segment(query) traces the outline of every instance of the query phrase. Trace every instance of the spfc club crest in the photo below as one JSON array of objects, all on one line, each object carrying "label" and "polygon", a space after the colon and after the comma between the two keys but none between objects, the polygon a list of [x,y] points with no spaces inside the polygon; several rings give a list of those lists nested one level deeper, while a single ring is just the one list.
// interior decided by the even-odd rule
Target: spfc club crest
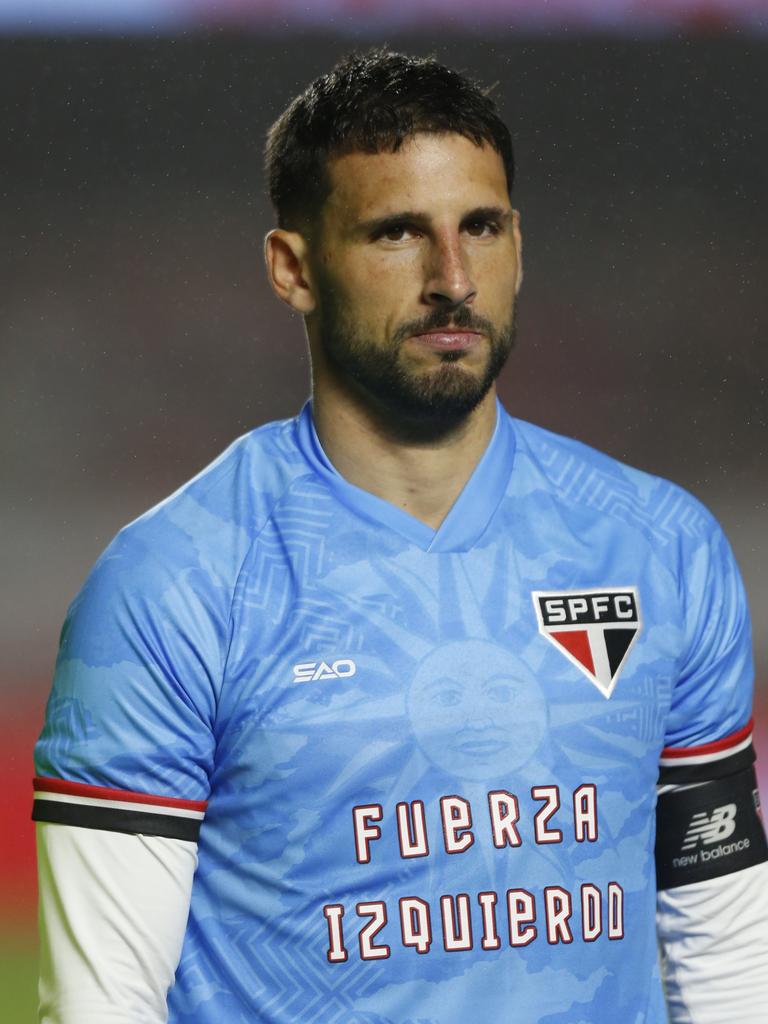
[{"label": "spfc club crest", "polygon": [[636,587],[622,587],[564,591],[532,592],[540,632],[608,698],[611,696],[620,672],[641,629],[638,592]]}]

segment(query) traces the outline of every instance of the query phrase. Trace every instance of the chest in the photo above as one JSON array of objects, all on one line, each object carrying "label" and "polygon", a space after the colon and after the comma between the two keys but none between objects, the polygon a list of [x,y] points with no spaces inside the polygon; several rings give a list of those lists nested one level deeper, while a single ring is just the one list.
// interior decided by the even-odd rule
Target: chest
[{"label": "chest", "polygon": [[646,790],[653,788],[680,647],[675,597],[664,570],[644,553],[608,537],[600,548],[577,537],[547,550],[530,538],[502,531],[488,543],[467,552],[431,554],[404,544],[378,542],[363,530],[325,531],[321,542],[269,544],[254,564],[238,608],[222,709],[222,744],[233,749],[227,759],[260,776],[269,764],[305,787],[327,789],[332,778],[345,788],[385,787],[405,774],[410,792],[418,778],[440,779],[440,786],[523,788],[555,784],[571,789],[598,777],[623,786],[634,780]]}]

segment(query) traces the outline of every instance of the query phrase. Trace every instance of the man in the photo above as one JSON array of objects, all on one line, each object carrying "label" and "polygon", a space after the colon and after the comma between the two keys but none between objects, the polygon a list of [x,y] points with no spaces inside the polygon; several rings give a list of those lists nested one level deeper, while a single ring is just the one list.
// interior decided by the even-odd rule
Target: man
[{"label": "man", "polygon": [[657,918],[671,1019],[699,1024],[758,1024],[768,1007],[767,858],[752,766],[750,633],[744,593],[728,544],[710,514],[679,488],[508,416],[496,399],[494,383],[513,345],[521,267],[520,219],[510,203],[514,161],[508,132],[487,95],[435,61],[376,51],[347,59],[296,98],[269,133],[266,168],[279,226],[266,237],[267,271],[276,294],[306,320],[314,395],[296,419],[267,425],[241,439],[188,485],[117,535],[70,610],[36,765],[43,935],[42,1020],[58,1024],[265,1022],[430,1024],[660,1022],[668,1018],[657,961]]}]

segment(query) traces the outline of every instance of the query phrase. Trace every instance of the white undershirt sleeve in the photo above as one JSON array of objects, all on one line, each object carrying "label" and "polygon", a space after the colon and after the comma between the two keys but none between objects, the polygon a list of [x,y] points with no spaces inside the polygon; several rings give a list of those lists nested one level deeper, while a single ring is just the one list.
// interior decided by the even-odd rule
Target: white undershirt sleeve
[{"label": "white undershirt sleeve", "polygon": [[736,872],[711,879],[660,891],[657,898],[657,925],[660,944],[662,972],[671,1024],[766,1024],[768,1020],[768,861]]},{"label": "white undershirt sleeve", "polygon": [[40,906],[41,965],[40,970],[40,1024],[164,1024],[167,1020],[167,996],[180,956],[188,916],[192,882],[197,860],[197,845],[192,842],[151,836],[133,835],[53,823],[37,823]]}]

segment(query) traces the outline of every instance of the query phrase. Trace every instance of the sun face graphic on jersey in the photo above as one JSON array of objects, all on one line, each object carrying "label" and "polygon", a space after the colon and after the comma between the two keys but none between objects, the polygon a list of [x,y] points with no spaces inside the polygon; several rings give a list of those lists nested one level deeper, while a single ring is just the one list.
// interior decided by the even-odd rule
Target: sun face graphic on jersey
[{"label": "sun face graphic on jersey", "polygon": [[438,767],[449,773],[465,779],[484,780],[503,776],[527,762],[538,748],[546,729],[546,706],[540,686],[530,672],[505,649],[487,640],[472,639],[450,642],[439,647],[425,657],[416,669],[406,699],[408,717],[413,734],[422,752]]}]

